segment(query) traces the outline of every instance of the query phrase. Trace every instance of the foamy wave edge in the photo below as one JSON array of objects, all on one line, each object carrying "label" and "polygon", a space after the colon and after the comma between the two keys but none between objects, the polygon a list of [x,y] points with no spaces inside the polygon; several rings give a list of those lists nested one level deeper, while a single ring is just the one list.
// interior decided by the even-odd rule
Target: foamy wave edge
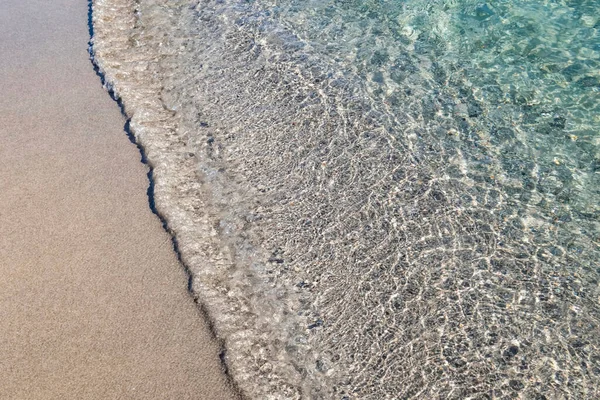
[{"label": "foamy wave edge", "polygon": [[198,212],[210,208],[198,174],[197,161],[191,149],[187,148],[184,137],[178,130],[177,113],[162,101],[161,65],[159,61],[169,57],[171,49],[138,39],[153,32],[134,32],[138,18],[138,0],[90,0],[92,37],[90,41],[91,59],[107,90],[122,106],[122,110],[129,122],[129,130],[146,159],[153,181],[155,211],[162,220],[172,237],[181,261],[191,276],[189,288],[202,313],[208,318],[213,332],[221,346],[223,367],[242,397],[269,399],[298,399],[303,397],[302,378],[287,361],[271,357],[267,366],[262,362],[263,354],[272,352],[265,343],[257,343],[255,333],[244,318],[249,310],[240,309],[241,290],[223,281],[222,277],[233,262],[225,247],[219,241],[219,236],[209,212]]}]

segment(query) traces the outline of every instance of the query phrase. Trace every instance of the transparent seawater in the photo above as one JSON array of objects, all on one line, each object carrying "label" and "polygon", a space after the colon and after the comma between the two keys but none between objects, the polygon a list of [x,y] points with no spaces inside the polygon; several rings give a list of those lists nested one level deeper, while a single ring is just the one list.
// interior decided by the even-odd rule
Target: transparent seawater
[{"label": "transparent seawater", "polygon": [[[95,0],[97,62],[133,117],[132,129],[156,166],[158,202],[179,243],[182,256],[194,276],[194,290],[205,305],[225,346],[228,371],[249,398],[397,399],[600,399],[600,1],[499,1],[217,0]],[[160,116],[145,103],[160,102]],[[173,147],[181,157],[162,156]],[[127,28],[114,28],[127,15]]]}]

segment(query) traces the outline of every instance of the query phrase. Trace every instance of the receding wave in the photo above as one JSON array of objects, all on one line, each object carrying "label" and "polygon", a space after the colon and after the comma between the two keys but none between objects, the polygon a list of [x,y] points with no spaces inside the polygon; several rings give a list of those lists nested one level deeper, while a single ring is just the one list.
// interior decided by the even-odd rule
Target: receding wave
[{"label": "receding wave", "polygon": [[600,379],[600,247],[600,118],[600,20],[596,15],[598,1],[534,3],[519,0],[486,4],[472,1],[395,1],[93,0],[93,60],[123,104],[133,132],[153,168],[156,207],[176,239],[183,260],[193,275],[193,292],[208,309],[219,337],[225,342],[227,368],[245,395],[256,399],[511,398],[541,399],[598,398]]}]

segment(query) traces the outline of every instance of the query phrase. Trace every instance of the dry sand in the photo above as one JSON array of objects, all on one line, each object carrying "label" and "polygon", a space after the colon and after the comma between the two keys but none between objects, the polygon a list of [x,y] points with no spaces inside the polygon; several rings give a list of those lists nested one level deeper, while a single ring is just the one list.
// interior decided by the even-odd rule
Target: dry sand
[{"label": "dry sand", "polygon": [[104,91],[87,57],[87,5],[85,0],[1,0],[0,11],[0,399],[218,399],[235,398],[218,360],[218,348],[186,288],[187,278],[157,217],[150,212],[146,193],[148,182],[137,148],[129,142],[123,128],[125,122],[117,106]]}]

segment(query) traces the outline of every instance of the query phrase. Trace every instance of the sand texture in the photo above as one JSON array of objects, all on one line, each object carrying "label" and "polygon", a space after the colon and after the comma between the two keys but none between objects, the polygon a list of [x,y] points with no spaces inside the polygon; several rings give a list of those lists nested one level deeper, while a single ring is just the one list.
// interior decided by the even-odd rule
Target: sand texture
[{"label": "sand texture", "polygon": [[80,0],[3,0],[0,4],[0,276],[0,399],[228,399],[236,397],[219,362],[219,347],[186,287],[188,279],[172,248],[171,240],[149,208],[147,194],[148,180],[137,147],[129,142],[123,128],[125,121],[118,108],[103,89],[88,59],[87,2]]}]

